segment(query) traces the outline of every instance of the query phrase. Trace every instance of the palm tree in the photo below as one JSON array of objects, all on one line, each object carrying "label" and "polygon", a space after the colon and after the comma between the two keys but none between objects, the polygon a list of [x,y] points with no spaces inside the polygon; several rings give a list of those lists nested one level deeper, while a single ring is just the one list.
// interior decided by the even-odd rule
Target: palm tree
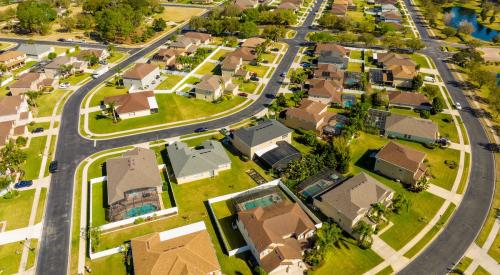
[{"label": "palm tree", "polygon": [[327,250],[333,248],[333,247],[340,239],[342,235],[342,231],[336,224],[332,223],[327,223],[325,222],[320,229],[317,230],[316,235],[316,245],[321,249]]},{"label": "palm tree", "polygon": [[36,91],[29,91],[25,94],[28,96],[29,100],[29,105],[33,106],[33,107],[37,108],[37,105],[36,100],[41,94],[40,92]]},{"label": "palm tree", "polygon": [[371,247],[373,240],[371,236],[372,236],[373,232],[374,232],[372,227],[365,222],[363,221],[359,221],[353,230],[353,234],[355,234],[359,236],[358,243],[361,248],[366,249]]},{"label": "palm tree", "polygon": [[113,101],[108,103],[107,112],[110,114],[112,114],[114,124],[115,123],[117,123],[116,105],[116,102]]},{"label": "palm tree", "polygon": [[297,106],[301,101],[304,95],[304,91],[300,90],[302,91],[294,92],[292,95],[291,99],[294,104],[294,106]]},{"label": "palm tree", "polygon": [[405,208],[407,213],[411,204],[411,201],[407,199],[405,195],[403,194],[397,194],[392,200],[392,209],[395,213],[399,214],[401,210],[401,209]]},{"label": "palm tree", "polygon": [[375,218],[375,221],[378,222],[383,215],[385,215],[387,209],[386,208],[382,203],[378,202],[371,205],[372,207],[370,210],[371,214],[374,214],[370,216],[373,218]]}]

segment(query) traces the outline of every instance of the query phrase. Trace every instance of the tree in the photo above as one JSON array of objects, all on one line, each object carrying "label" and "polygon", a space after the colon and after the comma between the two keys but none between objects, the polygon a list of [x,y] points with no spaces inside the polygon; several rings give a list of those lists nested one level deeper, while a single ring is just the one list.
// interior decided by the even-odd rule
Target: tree
[{"label": "tree", "polygon": [[264,38],[268,39],[272,41],[277,41],[279,38],[283,38],[285,34],[286,30],[281,26],[276,26],[270,25],[265,27],[262,34]]},{"label": "tree", "polygon": [[494,92],[490,93],[489,98],[489,105],[495,114],[495,118],[499,118],[498,117],[500,113],[500,98],[498,88],[496,92]]},{"label": "tree", "polygon": [[248,21],[241,23],[239,27],[239,34],[238,34],[240,38],[247,38],[255,36],[258,34],[259,30],[257,26],[254,22]]},{"label": "tree", "polygon": [[432,110],[434,114],[436,114],[442,112],[444,108],[444,104],[443,100],[439,97],[435,97],[432,101]]},{"label": "tree", "polygon": [[72,72],[73,68],[73,65],[71,64],[67,64],[69,65],[62,65],[57,68],[58,73],[63,76],[67,76],[68,75]]},{"label": "tree", "polygon": [[407,199],[405,195],[403,194],[398,193],[392,200],[392,206],[391,204],[392,211],[398,214],[402,211],[401,210],[405,209],[406,212],[408,212],[411,202]]},{"label": "tree", "polygon": [[92,53],[88,53],[90,54],[86,54],[83,58],[84,60],[88,62],[89,66],[93,66],[97,64],[99,62],[99,58],[94,54]]},{"label": "tree", "polygon": [[406,43],[408,47],[414,50],[419,50],[425,47],[425,44],[419,39],[413,38],[408,40],[407,39]]},{"label": "tree", "polygon": [[297,84],[301,84],[304,83],[307,78],[307,74],[304,69],[300,68],[293,70],[290,77],[290,81],[293,83]]},{"label": "tree", "polygon": [[472,24],[471,23],[464,20],[459,23],[458,32],[461,33],[469,35],[474,31],[474,28]]},{"label": "tree", "polygon": [[41,92],[37,91],[29,91],[25,94],[28,96],[28,101],[29,105],[34,106],[35,108],[37,107],[36,100],[38,98],[41,96]]},{"label": "tree", "polygon": [[55,59],[57,57],[57,53],[53,52],[50,52],[48,55],[48,59],[51,60]]},{"label": "tree", "polygon": [[10,178],[5,176],[0,176],[0,190],[2,190],[8,187],[11,183],[12,182]]},{"label": "tree", "polygon": [[276,97],[276,101],[278,105],[278,106],[285,107],[285,108],[288,107],[287,99],[286,98],[283,93],[281,93]]},{"label": "tree", "polygon": [[291,98],[290,98],[293,102],[295,106],[298,106],[301,101],[303,98],[305,94],[306,93],[302,90],[298,91],[293,93]]},{"label": "tree", "polygon": [[74,17],[66,16],[62,18],[61,19],[59,24],[65,32],[71,32],[76,26],[77,22],[75,18]]},{"label": "tree", "polygon": [[496,80],[496,75],[493,73],[491,73],[482,69],[478,66],[471,66],[471,67],[468,74],[470,79],[471,80],[477,83],[479,88],[481,88],[485,85],[491,86],[495,86]]},{"label": "tree", "polygon": [[157,32],[160,32],[164,30],[167,26],[167,25],[164,19],[162,18],[156,18],[158,19],[154,19],[152,26],[153,30]]},{"label": "tree", "polygon": [[453,36],[457,34],[457,30],[455,28],[451,27],[447,27],[449,26],[445,27],[442,31],[442,35],[443,33],[446,37],[450,37]]},{"label": "tree", "polygon": [[341,238],[342,234],[342,230],[334,223],[330,223],[327,222],[323,223],[321,228],[319,228],[316,232],[316,241],[315,246],[319,249],[324,251],[325,252],[334,248],[334,245],[338,243]]},{"label": "tree", "polygon": [[365,44],[370,46],[375,44],[376,43],[376,39],[374,35],[370,33],[364,33],[359,36],[359,41],[364,42]]},{"label": "tree", "polygon": [[335,158],[337,162],[337,170],[341,173],[346,173],[349,169],[349,165],[351,157],[350,154],[350,150],[348,144],[348,140],[345,136],[341,136],[334,139],[333,139],[332,143],[332,147]]},{"label": "tree", "polygon": [[367,249],[371,247],[373,241],[371,236],[374,232],[373,228],[364,221],[359,221],[353,229],[352,233],[358,236],[358,245],[363,249]]},{"label": "tree", "polygon": [[37,33],[44,34],[48,33],[50,27],[50,23],[56,19],[57,13],[47,2],[29,0],[18,4],[16,16],[19,21],[18,27],[20,32],[33,33]]},{"label": "tree", "polygon": [[92,245],[92,251],[96,251],[97,247],[100,245],[101,237],[101,232],[102,234],[100,227],[91,227],[90,229],[89,227],[88,235]]},{"label": "tree", "polygon": [[7,142],[7,143],[4,147],[0,149],[0,162],[2,165],[0,171],[5,171],[6,167],[7,168],[13,171],[20,171],[20,168],[27,158],[27,154],[22,150],[14,143],[12,139]]},{"label": "tree", "polygon": [[387,208],[383,204],[378,202],[371,205],[370,214],[372,219],[374,219],[377,223],[381,218],[382,216],[386,214],[387,210]]},{"label": "tree", "polygon": [[421,88],[419,87],[422,87],[423,83],[423,77],[419,74],[413,78],[412,83],[412,88],[413,90],[417,90]]},{"label": "tree", "polygon": [[427,85],[422,88],[423,93],[427,96],[429,100],[433,100],[436,96],[437,97],[440,92],[438,86],[432,85]]},{"label": "tree", "polygon": [[116,46],[113,44],[109,44],[107,47],[107,51],[109,52],[110,56],[114,56],[116,50]]},{"label": "tree", "polygon": [[76,15],[76,28],[84,30],[88,30],[92,29],[95,23],[94,18],[93,16],[89,14],[80,13]]},{"label": "tree", "polygon": [[300,138],[300,141],[306,145],[309,146],[315,146],[317,142],[317,140],[315,132],[310,130],[302,130],[301,132],[302,134]]},{"label": "tree", "polygon": [[107,110],[108,114],[111,114],[113,119],[113,122],[116,123],[117,123],[117,119],[116,106],[116,102],[113,101],[108,103]]},{"label": "tree", "polygon": [[492,42],[496,43],[494,44],[499,44],[500,42],[500,35],[496,35],[496,36],[492,38]]},{"label": "tree", "polygon": [[95,30],[98,35],[104,40],[109,41],[117,41],[119,42],[129,38],[135,29],[135,27],[139,25],[142,17],[140,13],[134,10],[128,5],[120,5],[111,9],[107,9],[97,12],[95,16],[95,24],[96,22]]},{"label": "tree", "polygon": [[373,94],[373,99],[372,101],[373,105],[378,106],[387,106],[389,103],[389,97],[387,91],[383,90]]}]

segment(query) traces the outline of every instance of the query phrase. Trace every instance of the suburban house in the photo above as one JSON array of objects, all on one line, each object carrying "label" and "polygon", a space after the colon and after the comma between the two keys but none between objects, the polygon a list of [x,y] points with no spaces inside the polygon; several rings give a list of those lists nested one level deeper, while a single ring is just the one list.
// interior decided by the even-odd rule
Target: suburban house
[{"label": "suburban house", "polygon": [[341,93],[343,89],[342,84],[337,81],[333,80],[315,79],[310,79],[309,82],[308,99],[326,104],[332,103],[335,105],[341,105],[342,101],[341,100]]},{"label": "suburban house", "polygon": [[307,265],[302,261],[304,250],[310,246],[309,241],[313,235],[316,228],[312,221],[297,203],[291,203],[288,201],[284,201],[263,208],[259,207],[247,210],[238,211],[237,226],[255,258],[261,267],[269,274],[302,274],[307,270]]},{"label": "suburban house", "polygon": [[422,143],[434,143],[438,138],[439,133],[437,124],[430,120],[411,117],[394,114],[391,114],[385,118],[385,124],[384,129],[385,135],[389,137],[415,141]]},{"label": "suburban house", "polygon": [[230,77],[237,76],[241,77],[245,80],[249,78],[250,73],[242,68],[243,62],[242,58],[241,57],[233,56],[228,56],[224,58],[224,59],[221,63],[221,68],[222,76],[225,77]]},{"label": "suburban house", "polygon": [[57,79],[47,77],[46,73],[38,73],[30,72],[20,76],[19,79],[9,86],[9,90],[10,94],[14,95],[18,95],[26,93],[30,91],[41,91],[44,89],[51,89],[55,88],[58,84]]},{"label": "suburban house", "polygon": [[178,184],[182,184],[188,182],[216,176],[221,171],[227,170],[231,168],[231,161],[221,143],[211,140],[206,140],[199,146],[195,148],[189,148],[185,143],[177,141],[171,144],[167,147],[167,152]]},{"label": "suburban house", "polygon": [[122,74],[124,86],[129,89],[129,92],[133,92],[150,88],[154,81],[160,77],[160,71],[158,66],[156,65],[144,63],[136,63],[133,68],[129,70]]},{"label": "suburban house", "polygon": [[285,141],[277,141],[274,146],[266,148],[267,149],[256,153],[256,157],[253,159],[266,169],[272,169],[275,171],[279,172],[286,168],[290,162],[300,160],[302,156],[301,152],[289,143]]},{"label": "suburban house", "polygon": [[394,107],[400,107],[421,110],[429,110],[433,108],[429,100],[423,93],[415,92],[389,91],[388,93],[389,101],[389,106]]},{"label": "suburban house", "polygon": [[234,5],[238,7],[240,10],[244,10],[250,8],[254,8],[258,6],[259,2],[256,0],[234,0]]},{"label": "suburban house", "polygon": [[153,56],[152,61],[157,61],[165,63],[165,66],[169,68],[180,69],[182,69],[182,64],[178,64],[176,61],[176,57],[185,55],[185,54],[184,50],[180,49],[166,48],[162,48]]},{"label": "suburban house", "polygon": [[287,126],[294,129],[298,129],[311,130],[317,133],[321,134],[324,126],[328,125],[330,118],[336,114],[327,111],[328,105],[317,101],[313,101],[309,99],[302,99],[300,106],[288,108],[285,113],[285,118],[283,122]]},{"label": "suburban house", "polygon": [[289,2],[281,2],[277,7],[277,9],[288,10],[294,11],[295,12],[299,10],[301,8],[293,3]]},{"label": "suburban house", "polygon": [[103,61],[110,56],[108,51],[104,49],[86,49],[80,51],[77,56],[77,59],[81,61],[89,61],[86,59],[90,57],[88,56],[95,56],[99,61]]},{"label": "suburban house", "polygon": [[252,37],[247,39],[241,44],[241,47],[245,47],[247,48],[254,49],[261,45],[263,45],[266,41],[267,40],[259,37]]},{"label": "suburban house", "polygon": [[27,125],[33,118],[31,113],[29,107],[27,100],[27,96],[23,95],[14,95],[12,96],[8,96],[0,97],[0,146],[2,146],[11,138],[23,135],[27,132]]},{"label": "suburban house", "polygon": [[142,91],[144,92],[130,93],[108,97],[104,97],[103,104],[108,107],[112,102],[115,106],[115,112],[121,120],[126,119],[140,117],[149,115],[158,112],[158,105],[153,91]]},{"label": "suburban house", "polygon": [[331,7],[331,13],[336,16],[343,17],[345,17],[347,13],[348,7],[347,5],[337,4],[333,3]]},{"label": "suburban house", "polygon": [[30,58],[36,60],[40,60],[48,57],[49,53],[54,52],[54,47],[49,45],[37,44],[28,44],[24,43],[26,44],[21,44],[18,49],[18,51],[24,52],[26,54],[27,58]]},{"label": "suburban house", "polygon": [[234,56],[242,58],[243,61],[252,62],[256,61],[256,57],[257,58],[253,51],[253,49],[245,47],[241,47],[232,52],[227,54],[226,57]]},{"label": "suburban house", "polygon": [[213,3],[213,0],[192,0],[191,2],[194,4],[209,4]]},{"label": "suburban house", "polygon": [[376,10],[377,14],[379,14],[387,12],[399,12],[398,8],[395,5],[391,4],[383,4],[375,8],[375,12]]},{"label": "suburban house", "polygon": [[343,71],[338,69],[335,65],[331,64],[318,64],[318,66],[314,69],[313,74],[313,78],[329,80],[335,80],[341,83],[343,83],[344,77],[344,73]]},{"label": "suburban house", "polygon": [[241,128],[233,132],[232,142],[233,146],[237,149],[244,155],[252,159],[257,155],[258,156],[277,147],[276,143],[280,141],[284,141],[291,144],[292,130],[275,120],[268,120],[262,122],[257,125],[251,127]]},{"label": "suburban house", "polygon": [[373,204],[381,203],[386,206],[390,205],[394,194],[393,190],[387,187],[372,177],[362,172],[348,179],[328,190],[314,197],[313,202],[314,207],[318,208],[323,214],[332,219],[344,230],[350,234],[353,234],[353,230],[361,220],[375,228],[376,223],[369,218],[371,209]]},{"label": "suburban house", "polygon": [[[51,62],[44,66],[44,72],[47,76],[49,78],[63,77],[69,74],[73,74],[75,72],[80,71],[84,71],[88,63],[84,61],[80,61],[75,57],[65,56],[61,56],[53,59]],[[68,72],[62,73],[61,70],[65,66],[72,66]]]},{"label": "suburban house", "polygon": [[317,43],[316,45],[314,54],[316,55],[320,55],[322,53],[329,52],[333,52],[337,53],[341,56],[349,56],[350,51],[342,46],[339,45],[335,43],[329,42],[325,43]]},{"label": "suburban house", "polygon": [[392,75],[392,85],[398,87],[410,88],[412,86],[412,82],[413,78],[417,75],[417,64],[412,60],[409,57],[394,53],[378,53],[373,55],[377,62],[382,68],[386,70],[390,70]]},{"label": "suburban house", "polygon": [[108,220],[113,221],[121,220],[161,209],[162,202],[158,194],[162,192],[162,181],[156,160],[155,152],[151,150],[142,148],[136,148],[126,152],[120,157],[110,159],[106,161],[107,182],[106,186],[107,190],[107,202],[109,207]]},{"label": "suburban house", "polygon": [[200,44],[202,44],[200,40],[195,38],[191,38],[184,35],[179,35],[181,36],[177,36],[176,40],[170,44],[170,48],[181,50],[185,51],[187,54],[191,54],[195,52]]},{"label": "suburban house", "polygon": [[10,70],[23,66],[25,62],[27,57],[25,53],[20,51],[6,51],[0,54],[0,64],[4,66],[8,70]]},{"label": "suburban house", "polygon": [[222,273],[210,235],[206,229],[188,233],[181,232],[168,234],[171,231],[177,230],[178,228],[160,233],[157,232],[131,239],[131,248],[132,252],[134,275],[164,275],[195,274],[220,275]]},{"label": "suburban house", "polygon": [[183,34],[185,35],[184,36],[192,39],[196,39],[200,41],[199,43],[204,44],[209,44],[211,41],[212,37],[210,34],[199,32],[187,32]]},{"label": "suburban house", "polygon": [[426,158],[426,154],[415,149],[390,141],[376,154],[375,159],[376,159],[374,169],[375,172],[380,173],[392,179],[394,179],[406,184],[412,185],[418,182],[421,178],[425,176],[428,167],[424,162]]},{"label": "suburban house", "polygon": [[388,23],[401,23],[402,21],[402,17],[399,11],[397,10],[395,11],[389,11],[380,13],[379,18],[380,21]]},{"label": "suburban house", "polygon": [[318,65],[325,64],[330,64],[334,66],[339,70],[345,70],[347,67],[349,61],[349,57],[341,54],[338,52],[331,51],[327,51],[325,52],[321,52],[318,57]]},{"label": "suburban house", "polygon": [[231,78],[227,76],[211,75],[205,75],[201,80],[195,87],[195,98],[208,101],[214,101],[221,97],[223,93],[234,94],[238,91],[238,85],[233,84]]}]

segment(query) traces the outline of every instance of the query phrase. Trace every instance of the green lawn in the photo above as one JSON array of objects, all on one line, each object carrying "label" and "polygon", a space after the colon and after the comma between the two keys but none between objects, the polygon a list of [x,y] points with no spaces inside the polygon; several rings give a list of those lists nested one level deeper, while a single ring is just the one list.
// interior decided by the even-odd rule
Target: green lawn
[{"label": "green lawn", "polygon": [[[372,176],[398,193],[404,194],[411,202],[411,206],[408,212],[403,212],[398,215],[394,214],[390,216],[390,220],[395,224],[380,236],[383,240],[396,250],[400,249],[418,233],[437,212],[444,201],[445,200],[428,192],[414,193],[406,190],[401,184],[377,174],[371,172],[373,168],[373,159],[368,158],[370,153],[383,147],[388,141],[388,139],[377,136],[362,133],[357,139],[353,140],[350,147],[351,151],[351,165],[350,173],[355,174],[363,171]],[[403,143],[421,150],[422,145],[408,142]]]},{"label": "green lawn", "polygon": [[29,218],[34,198],[35,190],[31,189],[32,190],[20,191],[18,197],[11,199],[0,198],[0,221],[7,221],[6,230],[11,230],[26,227],[29,223]]},{"label": "green lawn", "polygon": [[215,74],[216,69],[217,65],[214,63],[210,62],[206,62],[200,66],[194,73],[196,74],[203,75]]},{"label": "green lawn", "polygon": [[349,62],[348,65],[347,71],[356,72],[362,72],[362,63],[354,62]]},{"label": "green lawn", "polygon": [[28,130],[30,133],[33,129],[38,128],[40,127],[45,129],[45,130],[49,129],[50,125],[50,122],[41,122],[39,123],[34,123],[31,125],[32,124],[28,124]]},{"label": "green lawn", "polygon": [[478,266],[474,272],[471,274],[476,275],[489,275],[492,273],[490,273],[481,266]]},{"label": "green lawn", "polygon": [[393,270],[392,266],[388,265],[390,266],[388,266],[382,270],[375,274],[378,275],[389,275],[394,274],[394,270]]},{"label": "green lawn", "polygon": [[0,268],[1,274],[16,274],[18,271],[21,259],[21,252],[23,248],[22,243],[18,242],[6,244],[0,246]]},{"label": "green lawn", "polygon": [[277,55],[276,53],[265,53],[261,55],[262,59],[263,62],[264,60],[268,62],[269,63],[273,63],[273,62],[275,59]]},{"label": "green lawn", "polygon": [[353,59],[357,59],[362,60],[362,52],[359,50],[351,50],[350,53],[349,57]]},{"label": "green lawn", "polygon": [[66,51],[70,48],[66,47],[54,47],[54,52],[58,55],[63,54],[61,53],[66,53]]},{"label": "green lawn", "polygon": [[33,267],[38,251],[38,247],[37,249],[38,243],[38,239],[31,239],[30,246],[29,244],[30,249],[28,251],[28,259],[26,265],[26,270],[27,270]]},{"label": "green lawn", "polygon": [[92,184],[92,226],[99,226],[107,223],[106,218],[106,211],[107,205],[106,201],[107,195],[106,186],[106,182],[102,182],[98,183]]},{"label": "green lawn", "polygon": [[163,75],[166,76],[166,79],[158,85],[155,89],[158,90],[167,90],[171,89],[185,77],[181,75],[172,75],[168,74],[170,75]]},{"label": "green lawn", "polygon": [[500,234],[497,233],[497,235],[495,238],[493,243],[488,252],[489,255],[498,262],[500,262]]},{"label": "green lawn", "polygon": [[35,118],[36,117],[45,117],[52,116],[53,111],[55,106],[57,103],[63,96],[68,91],[66,90],[57,89],[49,93],[45,93],[36,99],[37,108],[33,108]]},{"label": "green lawn", "polygon": [[356,245],[356,241],[352,239],[347,239],[340,242],[339,246],[333,249],[334,250],[326,254],[324,263],[316,270],[309,273],[317,275],[336,274],[350,274],[348,275],[362,274],[368,271],[377,265],[382,262],[382,258],[370,249],[363,250]]},{"label": "green lawn", "polygon": [[258,85],[258,82],[250,81],[248,81],[246,82],[240,79],[236,78],[234,78],[233,81],[233,83],[237,84],[240,86],[238,88],[239,92],[251,93],[255,93],[256,89]]},{"label": "green lawn", "polygon": [[89,125],[90,130],[95,133],[111,133],[119,131],[134,129],[141,127],[153,126],[164,123],[176,122],[189,119],[204,118],[208,116],[217,114],[237,106],[246,100],[241,97],[235,97],[232,99],[223,101],[219,103],[214,103],[196,99],[188,98],[174,94],[158,94],[156,97],[159,107],[159,112],[148,116],[123,120],[115,124],[110,118],[99,118],[100,111],[89,114],[90,118]]},{"label": "green lawn", "polygon": [[463,174],[461,179],[459,187],[458,187],[456,192],[459,194],[463,194],[465,191],[467,185],[468,177],[470,162],[470,153],[465,153],[464,166]]},{"label": "green lawn", "polygon": [[75,74],[67,78],[60,80],[60,82],[69,82],[71,86],[72,86],[76,85],[85,80],[90,79],[91,75],[90,73],[83,73],[77,75]]},{"label": "green lawn", "polygon": [[224,57],[227,54],[233,51],[223,49],[219,49],[211,58],[213,60],[219,61],[222,58],[220,57]]},{"label": "green lawn", "polygon": [[469,267],[473,260],[472,259],[467,257],[463,257],[460,261],[450,273],[451,274],[464,274],[465,270]]},{"label": "green lawn", "polygon": [[92,274],[102,275],[109,274],[111,270],[113,274],[124,274],[122,275],[128,274],[125,266],[123,253],[119,253],[101,258],[91,261],[87,259],[87,264],[92,268]]},{"label": "green lawn", "polygon": [[96,91],[91,97],[89,107],[99,106],[105,97],[109,97],[112,96],[126,94],[128,89],[124,88],[117,88],[114,86],[104,86]]},{"label": "green lawn", "polygon": [[425,57],[419,54],[413,54],[409,55],[411,59],[417,63],[422,68],[431,68],[431,67],[429,63]]},{"label": "green lawn", "polygon": [[36,215],[35,220],[35,224],[41,222],[45,208],[45,203],[47,192],[47,188],[41,188],[40,196],[39,198]]},{"label": "green lawn", "polygon": [[42,158],[42,156],[46,142],[48,136],[41,136],[37,137],[31,138],[29,148],[25,149],[25,151],[27,154],[27,159],[24,165],[24,169],[25,173],[22,179],[30,180],[34,179],[38,179],[39,175]]},{"label": "green lawn", "polygon": [[186,80],[183,84],[189,84],[193,85],[199,83],[201,79],[196,77],[190,76],[192,77],[190,77],[187,79]]},{"label": "green lawn", "polygon": [[118,61],[125,56],[129,55],[128,54],[123,52],[118,51],[114,51],[113,54],[113,56],[109,56],[107,60],[108,63],[114,63]]},{"label": "green lawn", "polygon": [[228,245],[229,245],[229,251],[246,245],[245,241],[238,229],[233,229],[232,224],[236,218],[236,213],[234,213],[234,208],[231,204],[231,200],[226,200],[213,204],[212,207],[215,214],[222,230]]},{"label": "green lawn", "polygon": [[255,65],[248,65],[248,64],[244,66],[244,69],[248,70],[248,71],[256,73],[258,77],[264,77],[269,69],[270,67],[265,66],[261,65],[253,66]]},{"label": "green lawn", "polygon": [[29,69],[38,63],[37,61],[31,61],[27,62],[21,67],[12,71],[13,74],[17,74],[25,70]]}]

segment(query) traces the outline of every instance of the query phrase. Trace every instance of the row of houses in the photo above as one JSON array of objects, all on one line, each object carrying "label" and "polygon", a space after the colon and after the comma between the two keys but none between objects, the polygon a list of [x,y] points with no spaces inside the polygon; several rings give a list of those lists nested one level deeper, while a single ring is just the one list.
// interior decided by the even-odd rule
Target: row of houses
[{"label": "row of houses", "polygon": [[177,61],[178,56],[188,56],[194,54],[199,47],[203,45],[209,44],[212,40],[212,36],[209,34],[198,32],[187,32],[182,35],[177,36],[175,40],[168,47],[160,48],[158,52],[153,56],[152,61],[162,62],[167,68],[171,69],[182,70],[184,65],[178,62]]}]

